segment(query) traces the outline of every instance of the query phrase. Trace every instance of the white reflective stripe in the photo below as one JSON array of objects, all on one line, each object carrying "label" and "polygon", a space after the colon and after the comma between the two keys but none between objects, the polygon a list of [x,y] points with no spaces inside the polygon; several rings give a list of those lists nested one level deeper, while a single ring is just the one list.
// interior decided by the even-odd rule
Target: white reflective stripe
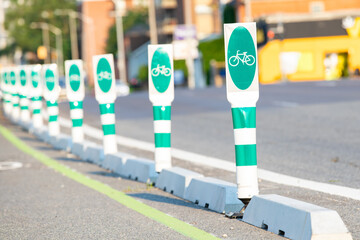
[{"label": "white reflective stripe", "polygon": [[257,166],[237,166],[236,169],[236,176],[238,192],[238,198],[242,199],[246,198],[250,198],[255,195],[259,194],[258,182],[257,171]]},{"label": "white reflective stripe", "polygon": [[156,172],[160,172],[165,168],[170,168],[171,166],[171,148],[155,148],[155,168]]},{"label": "white reflective stripe", "polygon": [[27,98],[24,98],[20,99],[20,105],[24,106],[28,106],[29,104],[29,100]]},{"label": "white reflective stripe", "polygon": [[47,107],[47,112],[49,116],[55,116],[59,114],[59,108],[56,106],[50,106],[52,107]]},{"label": "white reflective stripe", "polygon": [[115,114],[105,114],[101,115],[101,123],[102,125],[115,124]]},{"label": "white reflective stripe", "polygon": [[41,109],[42,107],[42,101],[33,101],[31,105],[32,109]]},{"label": "white reflective stripe", "polygon": [[82,126],[80,127],[72,127],[72,138],[73,142],[79,143],[83,142],[84,138],[84,131]]},{"label": "white reflective stripe", "polygon": [[156,120],[158,121],[154,121],[154,132],[157,133],[171,133],[171,121],[169,120]]},{"label": "white reflective stripe", "polygon": [[49,122],[48,125],[49,135],[52,136],[57,136],[60,132],[60,126],[58,121],[53,121],[55,122]]},{"label": "white reflective stripe", "polygon": [[83,119],[83,109],[74,109],[70,110],[70,113],[71,119]]},{"label": "white reflective stripe", "polygon": [[116,136],[115,134],[113,135],[107,135],[103,136],[103,140],[104,154],[118,153],[117,152],[117,145]]},{"label": "white reflective stripe", "polygon": [[256,128],[241,128],[239,129],[234,129],[234,133],[235,145],[245,145],[256,144]]},{"label": "white reflective stripe", "polygon": [[42,115],[40,114],[33,114],[32,116],[33,126],[36,128],[38,128],[43,126],[43,122]]}]

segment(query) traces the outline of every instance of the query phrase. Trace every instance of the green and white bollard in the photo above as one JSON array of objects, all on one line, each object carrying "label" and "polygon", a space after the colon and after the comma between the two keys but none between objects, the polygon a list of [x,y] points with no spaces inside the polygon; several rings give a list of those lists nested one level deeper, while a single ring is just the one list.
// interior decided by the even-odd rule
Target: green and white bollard
[{"label": "green and white bollard", "polygon": [[48,126],[49,136],[52,137],[58,136],[60,132],[60,128],[59,124],[58,119],[59,110],[57,100],[60,93],[60,89],[58,81],[58,72],[56,64],[48,64],[43,66],[43,75],[45,80],[44,83],[43,94],[46,101],[47,107],[48,117],[49,115],[48,122]]},{"label": "green and white bollard", "polygon": [[173,50],[172,45],[166,44],[162,45],[148,45],[149,79],[149,98],[153,105],[155,153],[155,168],[156,172],[160,172],[164,169],[172,167],[171,158],[171,104],[174,98],[174,88],[173,65]]},{"label": "green and white bollard", "polygon": [[100,111],[101,117],[101,121],[104,137],[103,135],[103,139],[104,155],[118,152],[117,151],[117,146],[115,128],[115,116],[114,103],[116,98],[115,79],[114,67],[113,56],[112,54],[101,55],[93,56],[93,65],[95,80],[95,97],[99,104]]},{"label": "green and white bollard", "polygon": [[29,70],[30,70],[28,66],[27,66],[20,68],[20,86],[19,90],[20,102],[20,119],[22,123],[22,124],[27,125],[30,123],[30,119],[29,102],[28,93],[29,95],[29,89],[30,75]]},{"label": "green and white bollard", "polygon": [[59,110],[57,100],[49,100],[51,101],[46,101],[48,117],[48,124],[49,136],[57,136],[60,132],[60,128],[59,124],[58,119]]},{"label": "green and white bollard", "polygon": [[35,65],[31,67],[31,76],[30,93],[31,99],[32,119],[32,123],[34,128],[38,129],[42,127],[43,127],[42,106],[42,90],[41,73],[41,69],[42,69],[41,65]]},{"label": "green and white bollard", "polygon": [[12,97],[11,100],[12,103],[11,118],[13,122],[18,123],[20,118],[20,110],[18,88],[18,79],[17,73],[15,68],[12,68],[10,72],[10,84],[11,82],[10,92]]},{"label": "green and white bollard", "polygon": [[238,197],[246,206],[254,195],[258,195],[259,191],[258,187],[257,166],[256,135],[256,103],[259,97],[259,87],[257,63],[256,34],[256,23],[238,23],[234,24],[224,24],[225,43],[227,100],[231,103],[232,111],[235,145],[236,171],[236,179],[238,191]]},{"label": "green and white bollard", "polygon": [[12,98],[10,93],[9,90],[9,75],[8,69],[2,69],[2,77],[1,86],[3,94],[3,100],[4,112],[6,117],[9,117],[11,112],[12,106],[11,98]]},{"label": "green and white bollard", "polygon": [[65,60],[66,80],[66,91],[70,106],[70,115],[72,122],[72,141],[75,143],[81,143],[84,141],[83,118],[83,101],[85,94],[83,67],[83,63],[82,60]]}]

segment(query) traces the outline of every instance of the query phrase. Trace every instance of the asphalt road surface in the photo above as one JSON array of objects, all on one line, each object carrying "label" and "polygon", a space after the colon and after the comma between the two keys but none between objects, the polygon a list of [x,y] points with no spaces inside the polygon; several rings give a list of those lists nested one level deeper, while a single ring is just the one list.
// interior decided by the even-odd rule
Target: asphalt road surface
[{"label": "asphalt road surface", "polygon": [[[303,179],[358,189],[360,188],[360,126],[360,80],[344,80],[333,82],[289,83],[260,86],[260,97],[257,107],[257,143],[259,168]],[[0,138],[2,152],[1,161],[10,158],[23,162],[24,168],[0,173],[1,190],[0,201],[2,207],[0,221],[0,239],[49,238],[60,239],[77,238],[136,239],[146,237],[152,239],[179,239],[182,235],[137,213],[133,212],[101,195],[76,184],[13,149],[4,139]],[[172,147],[228,161],[234,163],[234,142],[230,106],[226,99],[225,88],[209,88],[200,90],[177,89],[172,107]],[[157,209],[220,238],[237,239],[277,239],[276,235],[252,227],[238,220],[230,220],[221,215],[201,208],[156,189],[149,189],[146,185],[122,179],[92,165],[81,162],[63,152],[55,151],[17,128],[9,125],[8,127],[31,146],[46,153],[60,162],[92,178],[96,179],[128,194]],[[352,199],[266,181],[259,179],[260,194],[274,193],[308,202],[338,211],[354,239],[360,239],[360,202]],[[153,143],[153,131],[152,108],[146,92],[138,92],[125,97],[118,98],[115,105],[117,135]],[[231,182],[235,182],[235,173],[190,163],[174,158],[173,164]],[[84,103],[85,123],[96,128],[101,128],[98,104],[92,95],[87,95]],[[152,159],[153,153],[120,145],[118,149]],[[66,101],[60,104],[60,115],[69,119],[69,107]],[[70,129],[62,128],[62,132],[69,133]]]}]

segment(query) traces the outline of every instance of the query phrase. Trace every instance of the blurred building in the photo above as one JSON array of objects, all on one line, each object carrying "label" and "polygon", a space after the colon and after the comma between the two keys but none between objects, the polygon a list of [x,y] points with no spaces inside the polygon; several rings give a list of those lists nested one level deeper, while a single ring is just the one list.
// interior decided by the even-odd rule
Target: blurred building
[{"label": "blurred building", "polygon": [[[263,38],[270,41],[259,51],[259,62],[260,82],[269,83],[285,80],[293,81],[316,80],[331,80],[359,73],[360,65],[360,0],[279,0],[275,1],[269,0],[247,0],[230,2],[236,7],[239,20],[243,21],[247,17],[266,24],[266,31],[257,37]],[[250,10],[250,16],[246,16],[246,9]]]}]

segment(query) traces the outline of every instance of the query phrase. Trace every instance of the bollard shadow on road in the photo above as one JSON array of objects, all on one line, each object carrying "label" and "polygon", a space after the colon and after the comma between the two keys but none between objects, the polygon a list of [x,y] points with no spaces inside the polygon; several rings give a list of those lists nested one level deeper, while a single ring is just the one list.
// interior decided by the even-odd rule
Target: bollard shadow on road
[{"label": "bollard shadow on road", "polygon": [[171,197],[164,196],[150,193],[130,193],[126,195],[136,198],[139,198],[155,202],[163,203],[191,208],[195,209],[199,209],[213,212],[212,211],[204,208],[186,200],[180,199],[175,196]]}]

